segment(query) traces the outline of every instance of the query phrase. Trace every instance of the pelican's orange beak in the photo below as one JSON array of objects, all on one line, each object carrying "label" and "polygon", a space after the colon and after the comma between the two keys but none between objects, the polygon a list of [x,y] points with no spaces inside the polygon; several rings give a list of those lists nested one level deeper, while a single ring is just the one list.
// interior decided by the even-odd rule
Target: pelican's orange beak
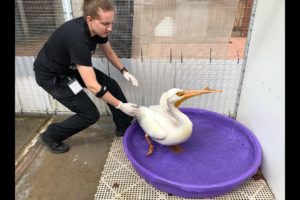
[{"label": "pelican's orange beak", "polygon": [[188,90],[180,92],[179,92],[176,94],[182,98],[175,103],[175,107],[177,107],[177,109],[180,105],[182,103],[189,98],[196,96],[197,96],[208,93],[219,92],[223,92],[223,90],[212,90],[207,87],[201,90]]}]

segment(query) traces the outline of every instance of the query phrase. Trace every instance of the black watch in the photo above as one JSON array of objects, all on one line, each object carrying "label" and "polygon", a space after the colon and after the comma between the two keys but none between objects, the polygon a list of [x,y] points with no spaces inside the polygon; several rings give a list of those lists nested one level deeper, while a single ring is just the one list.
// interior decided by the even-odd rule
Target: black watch
[{"label": "black watch", "polygon": [[120,70],[120,71],[122,75],[124,71],[128,72],[128,70],[124,67],[123,66]]}]

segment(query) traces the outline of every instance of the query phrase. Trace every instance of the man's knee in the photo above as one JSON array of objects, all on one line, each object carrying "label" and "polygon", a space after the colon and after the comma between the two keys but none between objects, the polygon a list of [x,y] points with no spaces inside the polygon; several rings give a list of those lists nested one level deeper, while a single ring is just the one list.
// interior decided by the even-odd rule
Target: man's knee
[{"label": "man's knee", "polygon": [[87,123],[92,124],[96,123],[99,119],[100,118],[100,114],[98,110],[94,110],[96,111],[90,112],[87,116],[86,114],[85,120],[86,118]]}]

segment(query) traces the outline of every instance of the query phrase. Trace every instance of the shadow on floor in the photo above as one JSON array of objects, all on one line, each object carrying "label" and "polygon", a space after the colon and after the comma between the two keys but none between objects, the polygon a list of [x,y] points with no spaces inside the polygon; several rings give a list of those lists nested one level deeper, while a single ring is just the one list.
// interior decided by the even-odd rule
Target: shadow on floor
[{"label": "shadow on floor", "polygon": [[102,116],[98,122],[92,126],[69,138],[64,142],[70,146],[70,150],[63,154],[53,154],[49,152],[47,148],[41,145],[37,141],[38,134],[46,128],[51,123],[60,121],[69,116],[65,115],[55,115],[53,116],[16,116],[15,121],[16,130],[15,135],[16,146],[15,181],[15,194],[16,200],[55,200],[78,199],[83,200],[94,199],[94,195],[97,191],[97,187],[111,144],[113,140],[115,127],[111,117]]}]

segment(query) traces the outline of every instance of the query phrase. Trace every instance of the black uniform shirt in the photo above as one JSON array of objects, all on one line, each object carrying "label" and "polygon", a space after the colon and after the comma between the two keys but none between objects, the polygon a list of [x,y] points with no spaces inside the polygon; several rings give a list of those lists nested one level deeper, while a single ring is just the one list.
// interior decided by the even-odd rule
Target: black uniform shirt
[{"label": "black uniform shirt", "polygon": [[91,56],[94,52],[96,48],[97,44],[103,44],[108,41],[108,37],[103,38],[96,35],[92,37],[91,36],[87,23],[83,17],[79,17],[71,20],[63,24],[58,28],[53,33],[40,51],[34,63],[34,69],[40,71],[53,74],[69,74],[70,70],[70,66],[77,64],[88,66],[92,66]]}]

